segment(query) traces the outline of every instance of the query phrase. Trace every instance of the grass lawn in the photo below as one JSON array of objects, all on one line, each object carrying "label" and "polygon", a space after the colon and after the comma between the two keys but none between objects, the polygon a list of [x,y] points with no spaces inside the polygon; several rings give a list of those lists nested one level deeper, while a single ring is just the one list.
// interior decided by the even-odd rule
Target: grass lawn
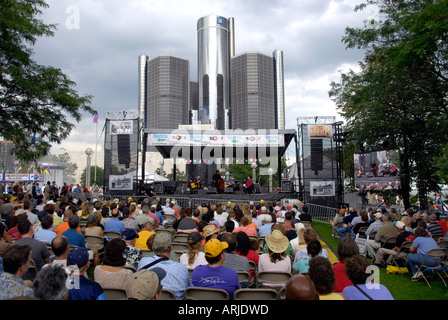
[{"label": "grass lawn", "polygon": [[[423,279],[418,282],[411,282],[411,274],[388,274],[385,268],[381,268],[380,273],[379,282],[388,288],[395,300],[448,300],[448,287],[445,287],[443,283],[437,275],[435,275],[430,279],[431,289]],[[331,224],[325,223],[313,220],[313,225],[316,230],[324,241],[336,251],[338,243],[338,239],[334,239],[330,237],[331,233]]]}]

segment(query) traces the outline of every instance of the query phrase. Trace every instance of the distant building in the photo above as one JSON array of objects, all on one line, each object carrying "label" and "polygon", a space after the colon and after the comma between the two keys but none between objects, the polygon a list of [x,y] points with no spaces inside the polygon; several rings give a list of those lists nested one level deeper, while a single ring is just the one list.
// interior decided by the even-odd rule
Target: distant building
[{"label": "distant building", "polygon": [[285,129],[284,67],[283,62],[283,51],[275,50],[271,56],[256,52],[249,52],[235,56],[235,44],[234,19],[215,15],[201,17],[197,22],[197,56],[198,62],[197,81],[190,81],[189,60],[166,55],[151,59],[145,55],[139,56],[139,82],[138,97],[139,113],[145,128],[158,129],[177,129],[179,125],[187,124],[200,125],[213,125],[217,130],[234,129]]},{"label": "distant building", "polygon": [[146,127],[160,129],[177,129],[179,124],[189,124],[190,90],[189,70],[190,65],[188,60],[168,55],[163,55],[148,60],[146,70],[146,94],[141,98],[146,100]]},{"label": "distant building", "polygon": [[13,152],[14,143],[10,141],[0,141],[0,173],[7,172],[14,172],[15,162],[17,159],[14,153]]},{"label": "distant building", "polygon": [[257,52],[250,52],[233,57],[231,61],[231,88],[232,114],[231,121],[233,129],[240,129],[244,130],[251,129],[276,129],[275,99],[274,90],[274,65],[272,56],[268,56]]}]

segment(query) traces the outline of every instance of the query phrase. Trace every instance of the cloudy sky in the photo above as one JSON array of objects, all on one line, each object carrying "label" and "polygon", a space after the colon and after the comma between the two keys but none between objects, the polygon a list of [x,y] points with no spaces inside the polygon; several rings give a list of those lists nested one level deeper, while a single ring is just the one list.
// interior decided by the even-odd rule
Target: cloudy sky
[{"label": "cloudy sky", "polygon": [[[337,110],[328,96],[331,82],[339,79],[339,71],[357,67],[358,61],[363,60],[363,52],[345,49],[341,39],[347,26],[363,26],[364,20],[373,16],[375,12],[371,9],[354,13],[354,6],[364,1],[348,0],[230,0],[224,1],[202,0],[47,0],[50,7],[44,11],[42,18],[45,22],[57,24],[58,28],[54,37],[38,39],[35,49],[35,58],[38,63],[61,68],[76,84],[79,94],[90,94],[94,96],[92,106],[99,112],[98,150],[102,150],[103,137],[99,136],[108,111],[137,110],[137,94],[138,56],[144,54],[153,57],[163,54],[170,54],[190,60],[190,75],[192,80],[197,80],[197,49],[196,26],[199,17],[214,14],[235,18],[236,55],[248,51],[258,51],[269,55],[275,50],[282,50],[284,54],[286,114],[286,128],[297,129],[296,117],[315,116],[337,116]],[[86,115],[66,141],[53,149],[53,154],[62,151],[83,151],[88,147],[95,147],[96,131],[92,115]]]}]

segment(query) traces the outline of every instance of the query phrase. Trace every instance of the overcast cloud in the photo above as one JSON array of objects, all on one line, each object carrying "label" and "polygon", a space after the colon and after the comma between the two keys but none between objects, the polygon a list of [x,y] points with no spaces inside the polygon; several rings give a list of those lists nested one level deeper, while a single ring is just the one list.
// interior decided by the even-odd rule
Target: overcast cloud
[{"label": "overcast cloud", "polygon": [[[77,89],[80,94],[90,94],[94,96],[92,105],[99,113],[99,128],[103,127],[107,111],[137,110],[137,95],[138,55],[143,54],[153,57],[163,54],[170,54],[190,60],[190,79],[197,80],[197,49],[196,26],[198,18],[211,14],[235,18],[236,55],[248,51],[258,51],[269,55],[276,49],[284,51],[286,116],[286,128],[296,130],[296,117],[313,116],[337,116],[337,110],[328,96],[331,81],[339,79],[338,71],[357,67],[357,62],[363,59],[363,52],[345,49],[341,39],[347,26],[362,26],[365,19],[372,16],[373,11],[354,12],[354,6],[363,1],[347,0],[230,0],[224,1],[202,0],[46,0],[50,6],[41,17],[48,23],[58,24],[58,28],[54,37],[39,39],[35,48],[35,58],[38,63],[58,67],[77,83]],[[90,115],[86,115],[82,122],[77,125],[70,138],[52,150],[82,151],[95,145],[96,130]],[[100,139],[99,150],[102,150],[104,140]]]}]

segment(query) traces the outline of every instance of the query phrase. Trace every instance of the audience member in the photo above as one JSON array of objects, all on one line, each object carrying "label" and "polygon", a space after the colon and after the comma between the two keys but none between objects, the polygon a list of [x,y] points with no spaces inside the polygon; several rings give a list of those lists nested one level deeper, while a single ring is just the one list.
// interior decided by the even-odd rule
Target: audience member
[{"label": "audience member", "polygon": [[150,236],[154,234],[155,234],[154,227],[154,219],[150,217],[147,215],[142,215],[139,220],[140,232],[138,233],[138,237],[134,245],[134,247],[146,250],[148,250],[147,241]]},{"label": "audience member", "polygon": [[372,210],[373,216],[373,221],[371,222],[368,221],[369,225],[368,229],[366,230],[365,235],[370,237],[376,233],[377,233],[378,229],[383,225],[382,217],[383,219],[383,214],[380,212],[373,213],[373,211]]},{"label": "audience member", "polygon": [[304,259],[300,259],[295,263],[293,267],[294,273],[299,273],[308,272],[309,267],[309,263],[312,258],[318,256],[322,250],[322,246],[319,240],[315,239],[313,239],[308,242],[306,249],[307,249],[308,257]]},{"label": "audience member", "polygon": [[335,279],[335,283],[334,292],[338,292],[341,293],[345,287],[353,285],[345,272],[345,263],[346,259],[359,254],[359,249],[356,243],[353,238],[349,237],[344,237],[339,240],[337,248],[338,262],[333,265],[332,268],[334,272]]},{"label": "audience member", "polygon": [[122,235],[122,239],[125,241],[126,245],[124,256],[126,259],[126,265],[136,269],[138,265],[139,260],[142,258],[142,250],[139,248],[135,247],[136,240],[139,236],[134,229],[125,229],[125,230]]},{"label": "audience member", "polygon": [[177,300],[183,300],[184,296],[184,291],[191,283],[189,273],[187,267],[178,262],[170,260],[172,248],[171,236],[165,233],[160,233],[155,236],[153,246],[155,255],[150,257],[145,257],[141,259],[138,265],[138,271],[139,271],[145,268],[151,269],[152,265],[156,265],[166,271],[166,277],[161,281],[164,288],[171,290],[175,293]]},{"label": "audience member", "polygon": [[[258,266],[258,272],[267,271],[278,271],[291,272],[291,259],[286,255],[286,251],[290,245],[287,237],[283,235],[281,231],[277,230],[273,230],[271,235],[266,235],[266,241],[268,248],[268,252],[261,255],[259,259]],[[269,286],[269,283],[264,285]]]},{"label": "audience member", "polygon": [[161,282],[166,276],[166,271],[161,268],[155,267],[150,270],[143,269],[133,274],[126,284],[126,293],[128,300],[160,300],[161,298],[162,285]]},{"label": "audience member", "polygon": [[[3,257],[3,264],[4,272],[0,276],[0,300],[7,300],[18,297],[25,297],[23,296],[31,297],[34,295],[31,281],[23,281],[22,277],[27,273],[30,266],[32,248],[28,245],[14,245],[7,248]],[[29,222],[29,220],[25,220]]]},{"label": "audience member", "polygon": [[439,220],[437,222],[442,228],[442,234],[445,235],[447,234],[448,230],[448,226],[447,222],[448,222],[446,213],[441,213],[439,216]]},{"label": "audience member", "polygon": [[90,265],[89,254],[85,248],[77,247],[78,248],[71,249],[67,257],[67,265],[70,271],[69,282],[70,283],[68,300],[107,300],[103,290],[98,283],[92,280],[88,279],[86,272]]},{"label": "audience member", "polygon": [[[50,265],[61,265],[65,267],[67,266],[67,258],[70,248],[68,239],[64,236],[56,236],[51,243],[51,249],[54,255],[54,258]],[[47,266],[48,264],[44,265]]]},{"label": "audience member", "polygon": [[365,232],[360,232],[361,230],[361,228],[367,228],[368,230],[369,225],[370,225],[368,221],[368,213],[364,210],[360,210],[359,215],[361,221],[357,223],[356,224],[353,228],[353,234],[356,238],[356,234],[357,235],[364,237],[366,236]]},{"label": "audience member", "polygon": [[123,268],[126,264],[126,259],[125,255],[126,243],[121,238],[113,238],[107,245],[105,249],[105,254],[103,260],[103,264],[95,267],[94,272],[94,279],[103,289],[107,288],[126,289],[126,284],[132,273],[131,269]]},{"label": "audience member", "polygon": [[[374,263],[379,267],[384,266],[384,256],[388,256],[386,263],[387,265],[391,263],[393,258],[397,256],[403,243],[407,241],[408,237],[413,234],[405,229],[405,224],[401,221],[397,221],[395,225],[398,232],[398,234],[394,248],[390,249],[386,248],[379,248],[376,255]],[[404,257],[408,254],[402,252],[400,257]]]},{"label": "audience member", "polygon": [[332,233],[331,237],[334,238],[338,236],[339,236],[338,230],[344,225],[344,221],[343,219],[345,215],[345,209],[339,209],[336,214],[335,218],[329,221],[332,227]]},{"label": "audience member", "polygon": [[179,259],[179,262],[184,265],[190,270],[193,270],[196,266],[201,265],[206,265],[207,263],[205,258],[205,254],[202,250],[202,242],[205,238],[197,231],[188,234],[187,241],[188,252],[182,254]]},{"label": "audience member", "polygon": [[103,228],[100,227],[101,215],[97,216],[94,212],[93,214],[90,214],[87,218],[87,225],[84,231],[84,235],[88,235],[97,236],[103,237]]},{"label": "audience member", "polygon": [[256,265],[258,265],[259,259],[259,255],[252,249],[250,241],[248,235],[244,232],[238,232],[236,235],[236,240],[237,244],[236,249],[236,253],[246,258],[250,261],[254,261]]},{"label": "audience member", "polygon": [[331,262],[327,259],[319,256],[315,256],[309,260],[309,265],[308,274],[310,278],[313,282],[316,290],[319,296],[319,300],[343,300],[346,298],[340,293],[334,292],[336,279],[333,271]]},{"label": "audience member", "polygon": [[13,242],[18,240],[22,238],[22,236],[18,229],[18,225],[21,220],[25,220],[27,219],[29,220],[25,214],[20,214],[15,216],[14,216],[12,220],[11,221],[11,228],[7,231],[7,235],[10,237]]},{"label": "audience member", "polygon": [[291,277],[286,284],[285,289],[285,300],[319,300],[319,296],[315,288],[313,281],[306,275],[302,274],[298,274]]},{"label": "audience member", "polygon": [[61,234],[66,237],[69,241],[70,245],[79,247],[86,248],[85,239],[84,235],[83,234],[78,232],[77,229],[78,229],[80,224],[80,220],[79,216],[75,215],[73,215],[69,218],[68,222],[69,228]]},{"label": "audience member", "polygon": [[[68,224],[69,218],[73,215],[73,211],[70,209],[66,209],[64,212],[64,218],[62,223],[57,226],[55,231],[57,235],[62,235],[62,233],[69,229],[69,222]],[[79,226],[76,230],[81,234],[82,234],[80,227]]]},{"label": "audience member", "polygon": [[53,215],[49,214],[48,214],[41,218],[41,226],[42,228],[34,234],[34,239],[45,243],[49,243],[49,245],[52,241],[57,235],[52,229],[53,229]]},{"label": "audience member", "polygon": [[297,235],[294,239],[290,240],[290,243],[292,251],[292,256],[296,256],[295,255],[298,251],[303,249],[306,248],[306,243],[304,239],[305,228],[306,228],[304,224],[299,222],[295,224],[295,228]]},{"label": "audience member", "polygon": [[219,235],[221,231],[216,225],[212,224],[207,224],[204,228],[203,226],[202,235],[204,236],[205,240],[205,242],[209,241],[209,240],[218,238]]},{"label": "audience member", "polygon": [[51,256],[50,252],[47,247],[44,243],[33,238],[34,233],[34,229],[29,220],[26,219],[21,221],[18,225],[18,231],[22,234],[22,238],[13,243],[12,246],[19,245],[29,245],[31,248],[31,257],[34,261],[36,266],[36,270],[30,270],[23,277],[24,279],[29,280],[33,280],[36,272],[40,271],[44,264],[51,262]]},{"label": "audience member", "polygon": [[188,233],[193,232],[197,232],[198,222],[192,218],[192,211],[189,207],[184,210],[184,215],[182,218],[175,222],[176,223],[172,226],[179,232]]},{"label": "audience member", "polygon": [[122,234],[122,233],[125,229],[125,224],[120,219],[120,213],[118,208],[116,208],[111,210],[111,219],[105,222],[104,227],[104,231],[118,232],[118,233]]},{"label": "audience member", "polygon": [[312,222],[312,218],[308,211],[308,208],[305,204],[302,208],[302,212],[299,216],[300,221],[307,221]]},{"label": "audience member", "polygon": [[352,286],[345,287],[343,294],[347,300],[394,300],[393,296],[385,286],[381,284],[368,282],[367,280],[371,275],[366,272],[369,265],[365,258],[358,255],[356,255],[345,260],[345,271],[348,277],[353,284]]},{"label": "audience member", "polygon": [[[418,273],[418,266],[424,261],[425,257],[429,250],[436,248],[438,248],[438,244],[434,239],[430,237],[427,231],[422,227],[418,227],[415,229],[414,236],[415,238],[410,249],[410,252],[407,256],[408,263],[410,267],[412,275],[412,281],[418,281],[422,276],[421,270]],[[438,265],[440,261],[432,257],[428,256],[425,261],[425,265],[430,266],[434,266]]]},{"label": "audience member", "polygon": [[258,219],[262,221],[262,225],[259,229],[258,236],[260,237],[264,237],[268,234],[271,234],[272,228],[272,227],[274,224],[271,214],[267,213],[265,214],[261,214]]},{"label": "audience member", "polygon": [[250,222],[248,217],[247,216],[243,216],[240,221],[240,226],[233,231],[236,233],[240,232],[244,232],[249,236],[257,236],[257,229],[250,225]]},{"label": "audience member", "polygon": [[236,234],[232,233],[224,233],[219,241],[225,242],[229,245],[225,250],[225,260],[222,266],[233,269],[236,271],[240,271],[247,272],[251,273],[250,270],[249,260],[246,258],[236,253],[237,241]]},{"label": "audience member", "polygon": [[438,239],[438,238],[444,236],[442,226],[438,223],[438,219],[436,214],[434,213],[432,214],[430,214],[428,219],[429,221],[427,228],[428,232],[433,238]]},{"label": "audience member", "polygon": [[204,246],[205,257],[208,263],[207,265],[200,265],[195,268],[192,275],[192,285],[198,287],[205,287],[219,289],[223,289],[227,291],[229,295],[229,299],[233,299],[234,291],[240,288],[240,284],[238,276],[234,269],[223,267],[223,264],[225,260],[225,250],[228,246],[227,242],[222,242],[217,239],[210,239]]},{"label": "audience member", "polygon": [[[309,242],[314,239],[316,240],[318,239],[316,231],[313,230],[315,229],[307,228],[306,227],[304,234],[304,239],[307,246]],[[307,259],[308,255],[307,248],[303,249],[298,251],[295,256],[294,258],[293,265],[295,265],[299,259]],[[321,253],[320,251],[319,255],[324,257],[327,258],[329,257],[327,252],[326,249],[322,248]]]},{"label": "audience member", "polygon": [[386,241],[391,238],[397,238],[398,234],[397,230],[391,219],[391,215],[388,213],[383,214],[383,224],[379,227],[374,239],[367,239],[366,244],[366,254],[371,257],[375,258],[377,252],[379,248],[383,246],[388,249],[392,249],[394,247],[394,243],[387,243]]},{"label": "audience member", "polygon": [[69,290],[68,292],[67,282],[68,274],[65,267],[66,266],[54,264],[56,265],[48,265],[40,271],[37,274],[33,282],[34,294],[35,298],[42,300],[66,300],[68,297]]}]

